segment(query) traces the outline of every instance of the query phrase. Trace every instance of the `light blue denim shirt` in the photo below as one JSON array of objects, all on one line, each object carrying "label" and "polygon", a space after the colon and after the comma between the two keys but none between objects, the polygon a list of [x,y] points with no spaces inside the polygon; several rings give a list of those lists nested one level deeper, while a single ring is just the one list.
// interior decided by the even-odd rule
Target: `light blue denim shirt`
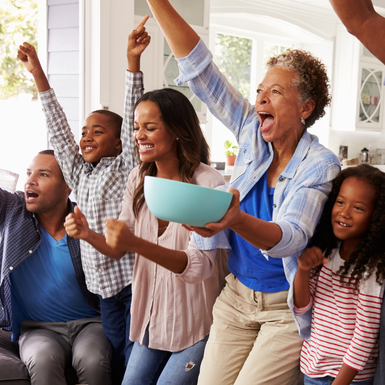
[{"label": "light blue denim shirt", "polygon": [[[297,258],[306,247],[315,229],[332,186],[332,181],[340,170],[340,163],[337,156],[318,142],[318,138],[305,131],[292,158],[278,179],[274,194],[273,221],[282,229],[282,239],[272,249],[260,251],[267,257],[282,258],[286,277],[290,285],[288,300],[289,307],[293,309],[293,282],[298,267]],[[175,83],[179,85],[187,81],[191,89],[207,106],[212,114],[218,118],[236,137],[239,147],[239,151],[230,183],[231,187],[240,190],[241,201],[267,170],[273,159],[272,145],[264,141],[259,129],[259,121],[254,107],[226,80],[212,60],[212,55],[201,39],[188,57],[178,59],[180,73]],[[222,233],[216,237],[204,238],[193,235],[198,249],[210,249],[226,245]],[[306,314],[295,318],[302,338],[308,338],[310,334],[311,310]]]}]

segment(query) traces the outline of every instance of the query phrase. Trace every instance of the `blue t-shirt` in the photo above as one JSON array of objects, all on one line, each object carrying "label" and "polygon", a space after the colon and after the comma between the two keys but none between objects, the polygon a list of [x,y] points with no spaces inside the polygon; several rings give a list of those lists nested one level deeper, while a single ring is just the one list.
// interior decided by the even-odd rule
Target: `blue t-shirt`
[{"label": "blue t-shirt", "polygon": [[[230,236],[230,241],[232,248],[230,252],[228,265],[230,270],[244,285],[253,290],[263,292],[272,293],[289,289],[289,284],[286,279],[281,258],[274,258],[270,257],[268,261],[262,254],[259,248],[256,248],[236,233],[231,231]],[[265,173],[253,188],[247,194],[240,204],[241,209],[245,212],[253,216],[266,221],[271,221],[273,208],[274,188],[267,187],[267,173]]]},{"label": "blue t-shirt", "polygon": [[77,319],[93,317],[99,315],[85,301],[78,283],[67,244],[67,235],[57,242],[44,228],[41,228],[42,242],[32,255],[9,274],[11,278],[12,326],[12,340],[16,341],[20,334],[21,324],[25,319],[37,321],[52,322],[64,322]]}]

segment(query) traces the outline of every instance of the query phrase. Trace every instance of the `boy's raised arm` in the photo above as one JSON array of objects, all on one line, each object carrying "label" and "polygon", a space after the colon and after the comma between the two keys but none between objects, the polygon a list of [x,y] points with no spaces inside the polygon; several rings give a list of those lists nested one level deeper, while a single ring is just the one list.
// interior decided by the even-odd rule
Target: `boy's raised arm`
[{"label": "boy's raised arm", "polygon": [[51,88],[49,84],[48,80],[42,68],[35,49],[30,43],[24,42],[22,46],[21,44],[18,51],[17,56],[23,64],[28,71],[33,75],[35,83],[39,92],[43,92],[48,90]]},{"label": "boy's raised arm", "polygon": [[150,43],[151,38],[146,31],[144,26],[150,16],[146,15],[128,37],[127,50],[126,54],[127,56],[127,70],[133,73],[140,72],[140,62],[141,56],[144,51]]},{"label": "boy's raised arm", "polygon": [[125,94],[124,113],[121,133],[122,147],[122,153],[129,170],[138,164],[135,154],[135,143],[133,137],[133,111],[135,103],[144,94],[143,81],[143,76],[140,70],[140,62],[142,53],[146,49],[150,42],[151,38],[146,31],[144,26],[149,17],[146,15],[128,37],[127,50],[126,49],[127,65]]},{"label": "boy's raised arm", "polygon": [[199,41],[199,36],[181,16],[176,11],[169,2],[168,0],[147,0],[155,18],[163,32],[170,47],[176,58],[186,57],[193,49]]}]

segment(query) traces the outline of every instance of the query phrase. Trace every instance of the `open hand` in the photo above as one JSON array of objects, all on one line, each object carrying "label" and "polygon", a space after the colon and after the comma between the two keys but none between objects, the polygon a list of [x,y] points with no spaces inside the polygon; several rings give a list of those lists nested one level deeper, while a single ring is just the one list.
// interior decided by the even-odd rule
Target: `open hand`
[{"label": "open hand", "polygon": [[303,270],[310,270],[310,269],[319,265],[324,264],[328,262],[327,258],[323,256],[321,249],[315,246],[308,248],[302,253],[298,259],[298,267],[302,269]]},{"label": "open hand", "polygon": [[240,201],[239,199],[240,195],[239,191],[230,187],[227,191],[233,194],[232,200],[230,206],[228,210],[224,216],[219,222],[215,223],[210,223],[206,224],[205,228],[183,225],[183,227],[198,234],[203,237],[210,237],[223,230],[226,228],[230,228],[236,224],[240,221],[241,212],[240,207]]},{"label": "open hand", "polygon": [[122,250],[129,251],[129,246],[134,236],[132,232],[130,231],[128,227],[124,222],[113,219],[106,219],[105,237],[107,245],[114,249],[118,250]]},{"label": "open hand", "polygon": [[68,235],[73,238],[85,240],[88,238],[89,232],[89,228],[88,223],[84,215],[81,211],[78,206],[75,206],[74,213],[70,213],[66,218],[64,226]]},{"label": "open hand", "polygon": [[20,45],[19,48],[17,55],[18,59],[22,62],[25,67],[30,73],[34,75],[34,73],[41,71],[42,71],[42,68],[35,49],[32,45],[24,41],[23,45]]}]

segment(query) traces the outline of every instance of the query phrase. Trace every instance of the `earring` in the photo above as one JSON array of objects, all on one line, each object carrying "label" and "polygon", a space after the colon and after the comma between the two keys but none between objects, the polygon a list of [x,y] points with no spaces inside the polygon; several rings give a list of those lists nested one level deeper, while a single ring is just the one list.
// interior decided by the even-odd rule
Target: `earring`
[{"label": "earring", "polygon": [[305,125],[305,120],[302,116],[301,118],[301,124],[304,125]]},{"label": "earring", "polygon": [[178,141],[179,139],[177,136],[176,140]]}]

